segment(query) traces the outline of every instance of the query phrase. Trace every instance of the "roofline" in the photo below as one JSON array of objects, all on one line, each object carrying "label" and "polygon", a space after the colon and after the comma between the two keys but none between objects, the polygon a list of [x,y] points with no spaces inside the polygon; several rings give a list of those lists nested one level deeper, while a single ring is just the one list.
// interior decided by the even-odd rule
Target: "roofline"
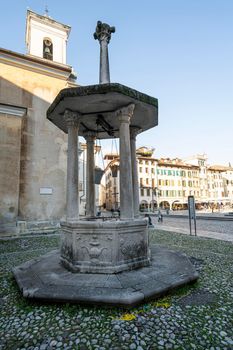
[{"label": "roofline", "polygon": [[153,157],[145,156],[143,156],[137,155],[138,160],[139,159],[148,160],[154,161],[158,161],[159,160]]},{"label": "roofline", "polygon": [[68,33],[68,35],[69,35],[71,28],[71,26],[64,24],[56,20],[55,20],[48,16],[42,15],[39,14],[29,9],[27,11],[27,17],[31,15],[33,16],[31,17],[37,17],[41,19],[42,20],[46,19],[47,20],[51,22],[51,24],[58,24],[58,25],[66,28]]},{"label": "roofline", "polygon": [[159,167],[160,166],[176,167],[183,168],[181,167],[186,168],[188,168],[193,169],[191,168],[197,169],[201,168],[200,167],[196,165],[190,164],[185,163],[185,164],[169,163],[164,162],[160,162],[160,159],[158,162]]},{"label": "roofline", "polygon": [[27,54],[23,54],[19,53],[6,49],[0,47],[0,53],[1,53],[18,58],[24,60],[35,63],[38,63],[42,65],[60,70],[66,72],[70,73],[72,72],[72,68],[70,65],[66,65],[56,62],[52,61],[37,57],[37,56]]},{"label": "roofline", "polygon": [[213,171],[224,172],[228,171],[232,171],[233,169],[232,167],[224,166],[219,165],[219,166],[212,165],[212,166],[207,167],[208,170]]}]

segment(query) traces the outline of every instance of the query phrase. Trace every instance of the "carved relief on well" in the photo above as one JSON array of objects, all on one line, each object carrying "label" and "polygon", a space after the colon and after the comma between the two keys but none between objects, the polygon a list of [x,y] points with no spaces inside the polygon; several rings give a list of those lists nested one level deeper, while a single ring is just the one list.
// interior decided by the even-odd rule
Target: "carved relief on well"
[{"label": "carved relief on well", "polygon": [[111,245],[112,237],[108,235],[88,235],[87,239],[85,234],[85,239],[83,239],[84,237],[79,235],[77,238],[77,256],[79,261],[90,261],[91,264],[96,264],[105,262],[110,261],[112,254],[112,250]]},{"label": "carved relief on well", "polygon": [[74,260],[74,254],[73,250],[72,245],[69,244],[65,241],[63,241],[61,247],[61,257],[71,262],[75,261]]},{"label": "carved relief on well", "polygon": [[143,257],[147,257],[148,253],[148,246],[146,242],[143,238],[139,237],[133,238],[135,239],[130,238],[132,239],[121,238],[119,244],[120,242],[120,251],[122,255],[124,260],[137,259],[139,259]]},{"label": "carved relief on well", "polygon": [[77,225],[63,227],[63,234],[61,256],[61,262],[71,270],[75,272],[92,273],[117,273],[126,270],[143,266],[147,266],[150,262],[148,246],[148,235],[145,222],[133,223],[118,222],[110,223],[109,222],[102,224],[89,222],[85,223],[79,221]]}]

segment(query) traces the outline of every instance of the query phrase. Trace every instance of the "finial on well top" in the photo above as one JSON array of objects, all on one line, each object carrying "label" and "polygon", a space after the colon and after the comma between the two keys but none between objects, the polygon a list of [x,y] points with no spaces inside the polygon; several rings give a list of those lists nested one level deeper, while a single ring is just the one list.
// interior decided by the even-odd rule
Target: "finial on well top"
[{"label": "finial on well top", "polygon": [[111,37],[111,34],[115,32],[115,27],[111,27],[107,24],[100,21],[98,21],[97,24],[95,33],[93,34],[95,41],[96,39],[99,41],[100,45],[100,62],[99,83],[101,84],[110,83],[109,61],[108,56],[108,45],[110,41]]}]

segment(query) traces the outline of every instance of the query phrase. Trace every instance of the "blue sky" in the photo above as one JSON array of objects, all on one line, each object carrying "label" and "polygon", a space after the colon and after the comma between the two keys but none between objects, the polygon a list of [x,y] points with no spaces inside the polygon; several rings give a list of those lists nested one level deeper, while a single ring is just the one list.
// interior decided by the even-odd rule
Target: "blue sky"
[{"label": "blue sky", "polygon": [[0,46],[18,52],[25,53],[25,20],[27,8],[44,15],[45,4],[47,4],[50,16],[56,20],[72,26],[68,47],[68,63],[73,66],[78,75],[78,83],[82,85],[98,83],[99,57],[99,43],[93,39],[97,19],[115,26],[116,30],[109,46],[111,81],[122,83],[159,99],[159,126],[139,136],[137,145],[153,146],[156,150],[154,154],[158,157],[186,157],[193,154],[206,152],[211,164],[233,164],[233,0],[119,0],[115,1],[111,0],[70,0],[64,1],[56,0],[1,0],[0,25],[1,35]]}]

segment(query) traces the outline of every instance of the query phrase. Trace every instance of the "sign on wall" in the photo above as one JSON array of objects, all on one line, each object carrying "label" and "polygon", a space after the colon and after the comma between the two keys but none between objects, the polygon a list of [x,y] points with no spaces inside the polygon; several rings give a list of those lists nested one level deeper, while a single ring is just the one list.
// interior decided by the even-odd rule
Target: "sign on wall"
[{"label": "sign on wall", "polygon": [[53,189],[50,187],[41,187],[40,190],[40,195],[52,195],[53,193]]}]

